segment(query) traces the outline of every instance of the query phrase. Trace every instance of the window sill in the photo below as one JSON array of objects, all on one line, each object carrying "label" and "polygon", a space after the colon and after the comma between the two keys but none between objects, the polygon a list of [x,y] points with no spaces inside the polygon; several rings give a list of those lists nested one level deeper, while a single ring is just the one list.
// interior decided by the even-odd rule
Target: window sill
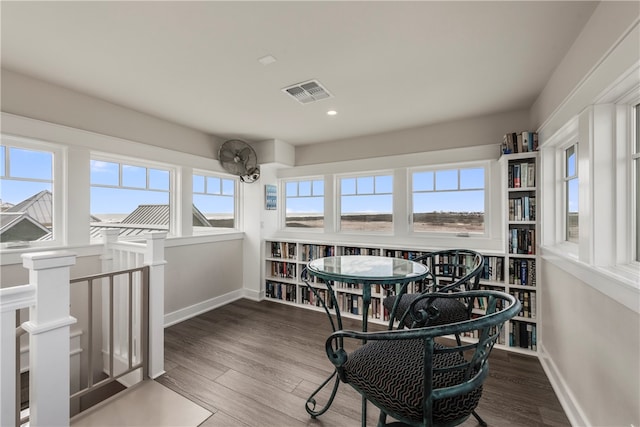
[{"label": "window sill", "polygon": [[541,257],[552,264],[574,276],[588,285],[637,313],[640,313],[640,266],[633,265],[600,267],[587,264],[578,260],[577,256],[566,251],[563,245],[541,247]]}]

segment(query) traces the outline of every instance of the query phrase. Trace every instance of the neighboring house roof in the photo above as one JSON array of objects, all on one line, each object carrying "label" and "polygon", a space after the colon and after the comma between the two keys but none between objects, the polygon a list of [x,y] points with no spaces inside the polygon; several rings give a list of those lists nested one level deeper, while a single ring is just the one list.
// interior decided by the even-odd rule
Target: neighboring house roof
[{"label": "neighboring house roof", "polygon": [[0,212],[0,241],[4,242],[11,241],[25,241],[36,240],[51,234],[49,229],[32,218],[25,212]]},{"label": "neighboring house roof", "polygon": [[[169,220],[170,210],[168,204],[147,204],[143,205],[140,205],[130,214],[122,220],[121,224],[150,225],[169,225]],[[205,216],[192,204],[193,220],[193,226],[211,227],[211,225]]]},{"label": "neighboring house roof", "polygon": [[52,226],[52,213],[53,205],[52,194],[49,190],[44,190],[11,207],[4,211],[5,212],[19,213],[24,212],[28,214],[34,220],[45,226]]},{"label": "neighboring house roof", "polygon": [[107,229],[119,229],[119,236],[135,236],[142,235],[145,233],[155,231],[163,231],[168,232],[168,226],[151,225],[147,226],[143,225],[132,225],[108,223],[92,223],[90,227],[90,239],[98,239],[102,237],[102,230]]}]

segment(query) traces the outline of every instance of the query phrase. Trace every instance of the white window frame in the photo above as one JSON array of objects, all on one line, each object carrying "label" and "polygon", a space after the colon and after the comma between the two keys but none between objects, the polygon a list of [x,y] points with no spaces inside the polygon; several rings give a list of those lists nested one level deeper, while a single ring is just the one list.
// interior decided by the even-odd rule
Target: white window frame
[{"label": "white window frame", "polygon": [[[141,161],[131,157],[92,151],[90,154],[90,161],[100,161],[130,166],[141,167],[147,169],[147,188],[148,186],[148,168],[165,170],[169,172],[169,207],[170,211],[169,218],[169,226],[167,232],[167,237],[175,237],[179,235],[178,226],[180,222],[178,205],[179,201],[176,189],[176,185],[178,173],[175,165],[152,161]],[[88,185],[89,197],[93,186],[105,188],[168,192],[165,190],[161,190],[136,187],[119,186],[101,184],[93,185],[90,180],[91,172],[89,169],[89,181]],[[141,236],[121,236],[119,240],[139,240]],[[119,182],[122,182],[122,167],[119,167]],[[93,243],[98,242],[100,238],[92,239]],[[89,201],[89,214],[92,214]]]},{"label": "white window frame", "polygon": [[[279,193],[278,197],[281,201],[280,229],[293,232],[316,233],[324,233],[327,228],[327,223],[328,219],[327,212],[327,180],[325,176],[316,176],[307,176],[291,178],[281,179],[279,187]],[[291,227],[287,226],[287,184],[294,182],[299,184],[306,181],[311,182],[311,195],[307,196],[297,196],[300,197],[321,197],[313,195],[313,181],[323,181],[323,195],[321,196],[323,199],[323,227],[306,228],[296,227]]]},{"label": "white window frame", "polygon": [[[441,165],[437,165],[429,167],[413,168],[408,169],[408,179],[407,188],[408,194],[407,198],[408,202],[408,218],[410,234],[414,236],[433,236],[446,238],[449,237],[471,237],[486,238],[491,236],[491,201],[492,199],[491,186],[490,164],[486,161],[479,162],[475,162]],[[414,212],[413,201],[413,174],[423,172],[434,172],[434,192],[436,192],[435,187],[435,173],[439,171],[454,170],[458,170],[458,188],[460,184],[460,170],[465,169],[481,169],[484,171],[484,184],[483,188],[484,194],[484,232],[468,232],[454,231],[450,232],[438,231],[418,231],[414,230],[413,217]],[[459,189],[456,191],[477,191],[478,189]]]},{"label": "white window frame", "polygon": [[631,153],[630,159],[631,163],[630,168],[631,172],[630,187],[632,196],[630,203],[633,208],[631,234],[635,239],[635,244],[632,244],[630,250],[632,263],[636,264],[640,263],[640,171],[640,98],[633,109],[635,117],[630,121],[632,122],[630,143]]},{"label": "white window frame", "polygon": [[[635,138],[634,107],[640,103],[640,81],[638,72],[640,65],[636,65],[593,100],[593,104],[586,107],[552,135],[546,138],[541,146],[543,191],[541,224],[542,232],[542,256],[550,262],[636,312],[640,312],[640,268],[635,247],[636,223],[636,186],[633,159]],[[563,241],[563,210],[559,209],[563,201],[563,150],[574,141],[579,141],[578,155],[580,235],[578,244]]]},{"label": "white window frame", "polygon": [[[238,231],[240,228],[240,203],[239,205],[240,195],[239,193],[240,189],[240,181],[238,177],[210,171],[200,170],[193,170],[191,174],[191,182],[193,183],[193,177],[197,175],[205,177],[205,191],[206,189],[206,177],[217,178],[221,180],[230,180],[234,182],[234,195],[232,196],[234,199],[233,203],[234,209],[233,217],[234,221],[234,227],[230,228],[212,227],[210,231],[207,227],[198,227],[192,226],[192,235],[213,234],[217,234],[224,230],[233,230]],[[193,205],[193,198],[194,194],[200,194],[216,196],[231,197],[222,194],[198,193],[193,192],[193,185],[191,187],[191,202]],[[186,213],[191,219],[191,212]]]},{"label": "white window frame", "polygon": [[64,174],[64,166],[66,163],[67,150],[61,146],[50,142],[4,134],[1,134],[2,145],[29,150],[45,151],[53,154],[52,179],[53,206],[52,239],[44,241],[35,241],[15,243],[9,242],[0,244],[0,251],[5,252],[19,251],[22,252],[26,248],[31,248],[61,246],[66,244],[66,233],[65,224],[67,223],[64,202],[66,200]]},{"label": "white window frame", "polygon": [[[393,170],[379,170],[377,171],[371,171],[355,173],[341,174],[336,174],[334,183],[335,187],[335,222],[334,226],[338,233],[343,234],[368,235],[393,235],[396,225],[396,216],[394,210],[394,202],[396,195],[394,194],[396,177]],[[381,231],[365,230],[361,231],[355,230],[342,230],[341,224],[342,208],[342,193],[341,185],[342,179],[356,179],[356,186],[358,178],[368,178],[372,177],[374,181],[374,192],[370,195],[385,195],[390,194],[392,198],[391,209],[391,223],[389,231]],[[375,177],[379,176],[390,176],[392,181],[392,188],[390,193],[376,193],[375,188]],[[356,187],[356,193],[353,195],[358,195]]]}]

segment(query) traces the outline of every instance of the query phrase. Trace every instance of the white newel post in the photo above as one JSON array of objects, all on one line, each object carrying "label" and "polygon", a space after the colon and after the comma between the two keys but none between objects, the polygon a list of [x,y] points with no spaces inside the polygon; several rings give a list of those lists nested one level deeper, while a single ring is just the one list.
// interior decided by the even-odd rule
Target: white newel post
[{"label": "white newel post", "polygon": [[29,358],[30,374],[29,378],[30,398],[30,427],[49,426],[69,426],[70,366],[70,325],[76,323],[76,319],[70,316],[70,266],[75,264],[77,255],[66,251],[27,254],[22,254],[23,266],[29,270],[29,283],[35,287],[35,305],[30,308],[30,320],[22,325],[29,334]]},{"label": "white newel post", "polygon": [[149,359],[148,361],[149,375],[152,379],[164,374],[164,270],[166,262],[164,255],[164,251],[166,232],[145,233],[147,246],[144,258],[144,264],[149,266]]},{"label": "white newel post", "polygon": [[18,392],[16,388],[17,363],[16,352],[16,311],[30,306],[35,303],[35,290],[33,285],[24,285],[0,289],[0,335],[1,339],[0,372],[0,426],[16,426],[16,419],[19,415],[16,406]]}]

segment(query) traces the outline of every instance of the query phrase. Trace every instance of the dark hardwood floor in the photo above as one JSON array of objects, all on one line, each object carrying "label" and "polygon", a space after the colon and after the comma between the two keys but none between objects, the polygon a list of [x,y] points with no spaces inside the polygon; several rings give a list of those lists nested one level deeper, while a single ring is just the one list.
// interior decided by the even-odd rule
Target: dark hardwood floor
[{"label": "dark hardwood floor", "polygon": [[[334,369],[325,354],[324,343],[331,330],[324,313],[266,301],[258,302],[240,300],[165,329],[165,374],[156,380],[211,411],[213,415],[203,423],[202,427],[223,426],[360,426],[361,401],[359,395],[348,385],[341,384],[333,405],[326,413],[314,420],[305,412],[305,401],[311,393]],[[537,358],[494,349],[490,358],[490,376],[485,383],[483,394],[477,411],[490,426],[570,426]],[[368,426],[376,426],[378,411],[370,404],[368,411]],[[361,329],[358,321],[348,319],[344,328]],[[474,418],[462,424],[467,427],[478,425]],[[318,403],[326,401],[328,392],[322,392]],[[379,327],[371,324],[370,330]]]}]

